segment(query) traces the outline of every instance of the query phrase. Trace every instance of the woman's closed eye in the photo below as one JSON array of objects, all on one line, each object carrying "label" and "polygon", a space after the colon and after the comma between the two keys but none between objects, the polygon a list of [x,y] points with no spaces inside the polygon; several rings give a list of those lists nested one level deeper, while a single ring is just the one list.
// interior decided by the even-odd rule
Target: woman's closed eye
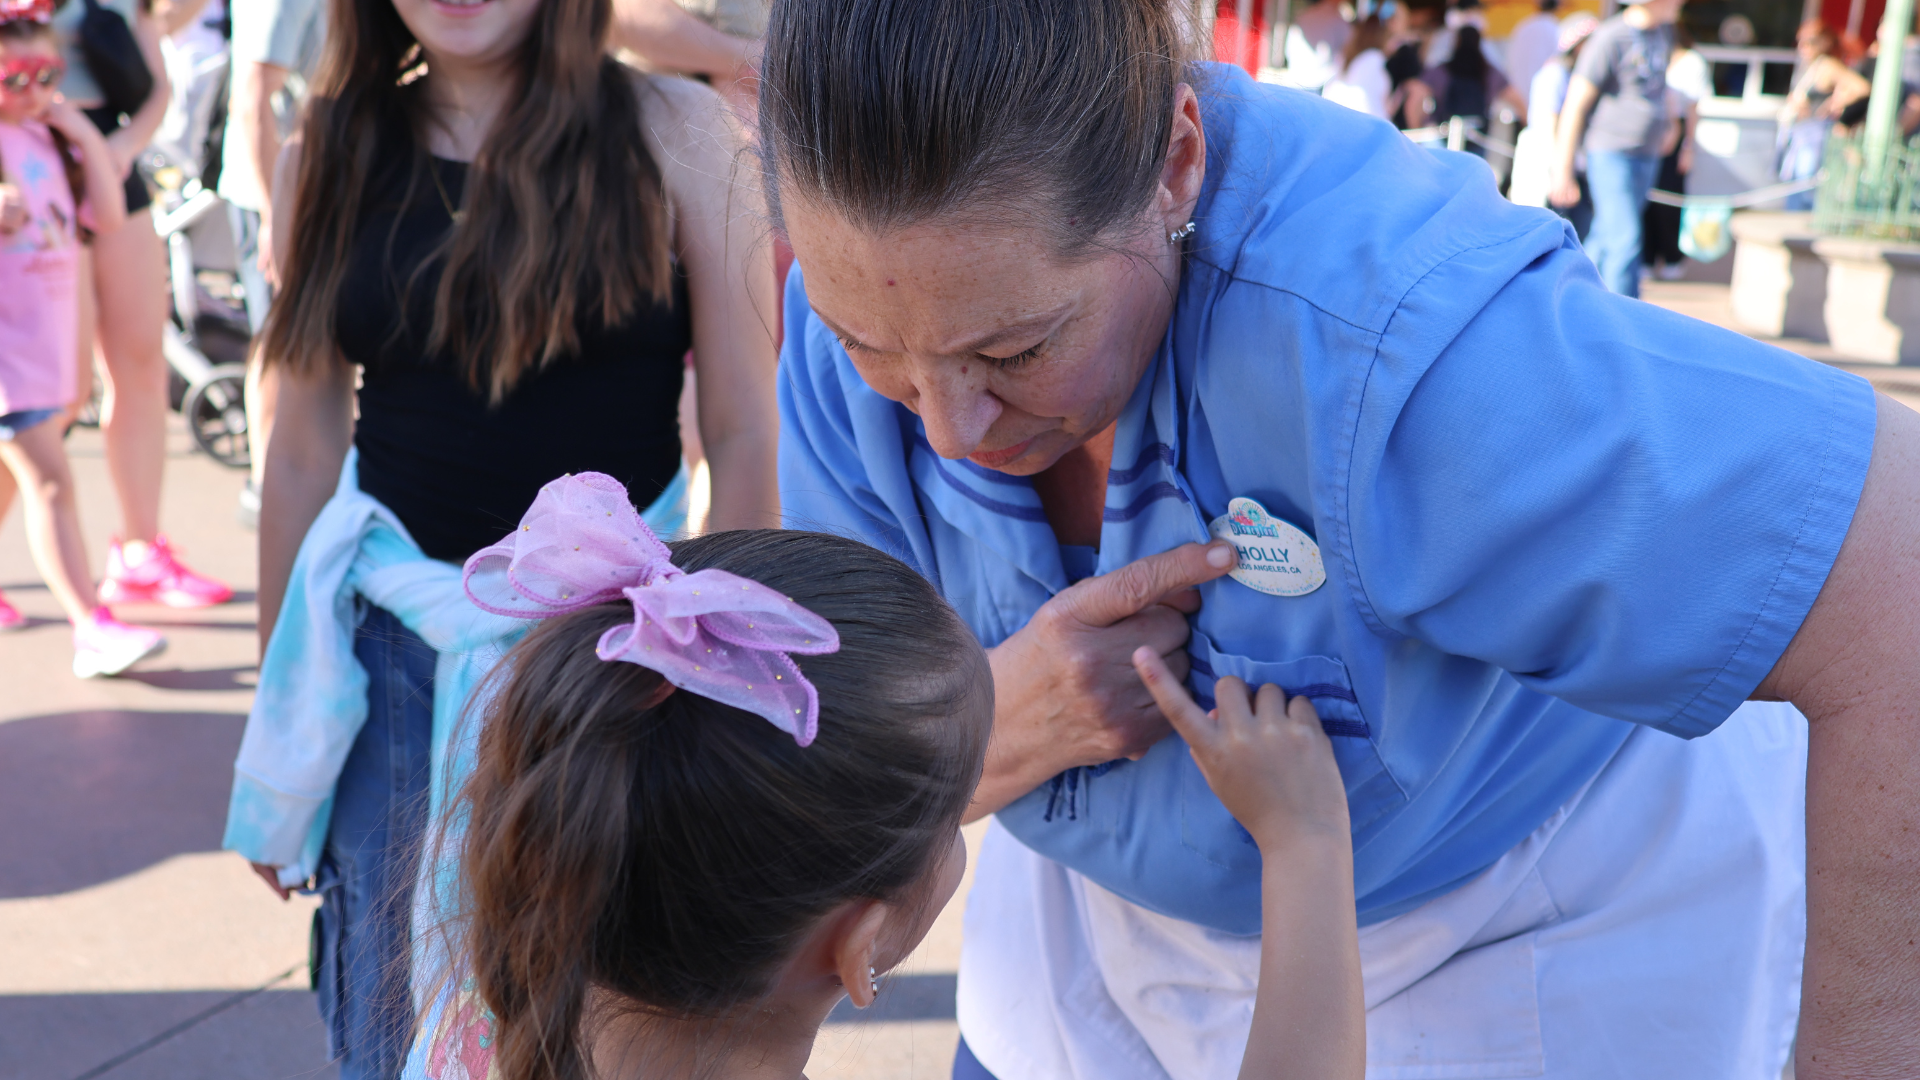
[{"label": "woman's closed eye", "polygon": [[1043,341],[1016,354],[1006,357],[995,357],[982,354],[982,358],[1002,370],[1009,370],[1017,368],[1040,358],[1044,355],[1046,342]]}]

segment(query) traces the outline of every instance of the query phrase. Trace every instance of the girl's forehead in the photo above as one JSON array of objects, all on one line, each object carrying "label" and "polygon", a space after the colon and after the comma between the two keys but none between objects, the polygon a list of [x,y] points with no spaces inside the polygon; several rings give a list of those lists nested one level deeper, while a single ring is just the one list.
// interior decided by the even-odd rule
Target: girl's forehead
[{"label": "girl's forehead", "polygon": [[52,34],[48,33],[21,38],[0,38],[0,56],[12,57],[45,55],[50,56],[58,55],[58,44]]}]

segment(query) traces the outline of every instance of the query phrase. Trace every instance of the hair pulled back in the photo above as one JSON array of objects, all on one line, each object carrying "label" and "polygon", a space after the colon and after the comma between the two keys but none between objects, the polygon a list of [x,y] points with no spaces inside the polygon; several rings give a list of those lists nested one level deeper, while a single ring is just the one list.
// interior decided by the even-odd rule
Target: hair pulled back
[{"label": "hair pulled back", "polygon": [[1051,235],[1056,253],[1072,257],[1142,220],[1165,162],[1178,84],[1190,80],[1188,20],[1181,4],[1169,0],[778,0],[772,14],[763,61],[759,116],[768,203],[778,221],[782,191],[878,233],[941,217],[977,222],[1013,220]]},{"label": "hair pulled back", "polygon": [[579,1080],[589,1075],[581,1028],[592,990],[609,991],[645,1010],[676,1018],[726,1017],[759,998],[808,927],[837,905],[858,898],[901,901],[949,843],[977,781],[987,725],[963,721],[979,702],[981,651],[962,622],[922,577],[897,560],[852,540],[814,533],[766,530],[715,534],[674,545],[674,563],[687,571],[716,567],[763,582],[830,621],[841,636],[838,653],[794,658],[820,694],[819,735],[805,749],[760,717],[672,687],[651,669],[596,658],[599,635],[635,616],[628,602],[606,604],[543,623],[510,654],[480,737],[477,764],[462,797],[468,820],[462,862],[466,909],[461,926],[470,974],[494,1016],[495,1065],[504,1080]]}]

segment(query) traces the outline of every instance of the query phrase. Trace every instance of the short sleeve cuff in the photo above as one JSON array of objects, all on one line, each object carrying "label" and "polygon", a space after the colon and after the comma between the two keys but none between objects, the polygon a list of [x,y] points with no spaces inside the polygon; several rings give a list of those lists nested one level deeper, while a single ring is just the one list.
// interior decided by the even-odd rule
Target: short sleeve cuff
[{"label": "short sleeve cuff", "polygon": [[1837,369],[1823,367],[1821,378],[1833,391],[1808,398],[1818,411],[1807,418],[1805,444],[1819,456],[1819,471],[1803,500],[1797,536],[1785,554],[1769,593],[1734,652],[1705,688],[1667,721],[1653,726],[1686,739],[1710,733],[1748,699],[1778,661],[1804,621],[1823,586],[1849,530],[1865,480],[1872,453],[1877,417],[1876,393],[1866,380]]}]

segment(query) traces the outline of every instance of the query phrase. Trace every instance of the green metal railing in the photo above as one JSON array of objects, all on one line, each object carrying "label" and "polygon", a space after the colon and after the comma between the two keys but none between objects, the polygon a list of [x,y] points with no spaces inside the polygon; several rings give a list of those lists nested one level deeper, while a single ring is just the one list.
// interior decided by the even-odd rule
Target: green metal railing
[{"label": "green metal railing", "polygon": [[1920,149],[1898,143],[1884,148],[1876,169],[1864,139],[1832,136],[1825,151],[1824,178],[1816,193],[1814,230],[1823,234],[1893,240],[1920,240]]}]

